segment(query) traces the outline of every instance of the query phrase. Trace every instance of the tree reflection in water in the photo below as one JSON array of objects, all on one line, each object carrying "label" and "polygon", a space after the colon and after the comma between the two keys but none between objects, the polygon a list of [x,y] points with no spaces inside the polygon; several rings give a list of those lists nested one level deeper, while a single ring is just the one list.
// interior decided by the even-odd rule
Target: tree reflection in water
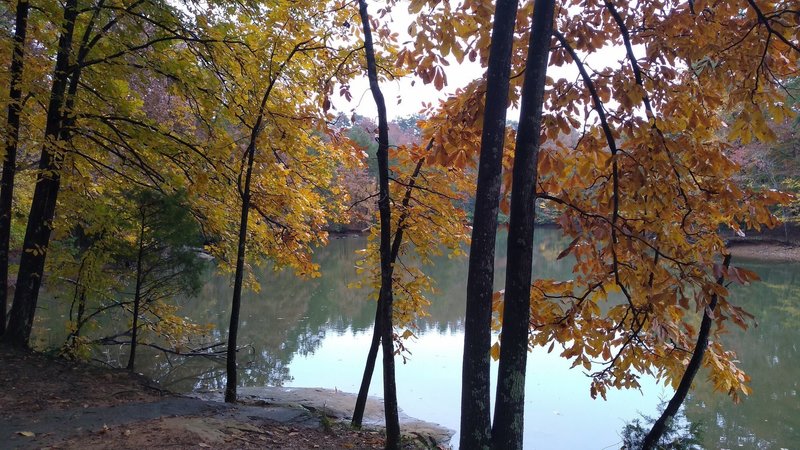
[{"label": "tree reflection in water", "polygon": [[733,329],[723,338],[728,346],[737,353],[742,368],[751,376],[753,393],[737,405],[723,394],[713,393],[710,385],[702,376],[698,376],[695,389],[686,402],[686,415],[689,421],[703,421],[705,430],[703,441],[706,448],[737,448],[770,449],[795,448],[800,441],[800,400],[797,395],[800,388],[800,278],[800,265],[796,264],[739,261],[741,265],[756,271],[762,277],[762,281],[746,287],[735,287],[732,293],[732,300],[754,314],[758,324],[745,331]]}]

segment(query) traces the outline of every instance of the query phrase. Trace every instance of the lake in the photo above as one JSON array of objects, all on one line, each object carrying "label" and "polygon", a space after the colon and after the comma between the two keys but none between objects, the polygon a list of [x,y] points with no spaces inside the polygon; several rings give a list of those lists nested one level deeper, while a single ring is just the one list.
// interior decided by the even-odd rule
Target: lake
[{"label": "lake", "polygon": [[[246,292],[243,297],[239,344],[246,347],[240,352],[240,386],[272,385],[318,387],[357,392],[371,336],[375,302],[367,299],[365,293],[346,287],[357,279],[354,266],[356,250],[364,247],[366,238],[349,236],[331,239],[329,246],[317,250],[315,260],[321,265],[322,277],[303,281],[288,273],[260,270],[257,275],[262,288],[260,293]],[[737,406],[725,395],[713,393],[701,374],[686,404],[687,420],[704,425],[705,448],[795,449],[800,441],[800,405],[797,395],[800,372],[800,264],[733,261],[759,272],[764,282],[734,290],[732,298],[757,316],[758,326],[744,332],[733,330],[726,337],[729,347],[737,352],[743,368],[752,376],[753,394]],[[644,378],[642,391],[609,391],[608,401],[590,399],[588,378],[580,368],[570,369],[568,362],[539,348],[529,355],[526,388],[525,449],[618,449],[621,445],[620,432],[625,423],[643,413],[653,416],[661,399],[668,399],[673,391]],[[438,294],[431,296],[430,317],[423,320],[418,338],[407,345],[411,353],[405,365],[398,359],[397,374],[399,405],[407,415],[459,429],[460,380],[467,258],[437,260],[432,273],[437,282]],[[164,354],[142,348],[137,356],[137,369],[173,391],[224,390],[224,361],[196,358],[168,361]],[[211,273],[198,298],[181,300],[184,314],[197,322],[214,324],[215,331],[210,340],[224,340],[229,318],[230,278]],[[570,279],[572,262],[555,258],[568,243],[560,238],[556,230],[540,229],[536,233],[534,276]],[[43,297],[34,335],[35,346],[60,346],[64,336],[64,306]],[[98,357],[115,366],[127,362],[127,348],[108,347]],[[505,272],[505,238],[502,234],[498,243],[496,287],[501,287]],[[382,396],[381,375],[376,369],[370,395]]]}]

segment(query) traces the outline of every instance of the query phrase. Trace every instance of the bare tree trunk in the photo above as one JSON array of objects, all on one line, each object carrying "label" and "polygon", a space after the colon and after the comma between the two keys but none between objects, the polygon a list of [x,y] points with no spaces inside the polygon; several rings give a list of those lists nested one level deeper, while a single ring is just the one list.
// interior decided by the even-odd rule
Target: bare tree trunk
[{"label": "bare tree trunk", "polygon": [[9,100],[7,122],[7,131],[5,147],[6,151],[3,161],[2,176],[0,180],[0,336],[4,335],[6,329],[7,313],[9,248],[13,199],[13,193],[20,124],[20,120],[22,105],[22,92],[21,85],[24,66],[24,58],[29,6],[28,0],[19,0],[17,4],[15,26],[14,45],[10,70]]},{"label": "bare tree trunk", "polygon": [[490,395],[491,300],[493,295],[495,242],[498,223],[498,212],[508,99],[511,56],[518,0],[498,0],[495,11],[487,72],[487,87],[481,144],[468,272],[462,381],[460,436],[460,449],[465,450],[489,448],[491,442]]},{"label": "bare tree trunk", "polygon": [[381,315],[380,324],[383,355],[384,406],[386,426],[386,449],[400,449],[400,432],[395,377],[392,316],[393,306],[391,248],[391,213],[389,188],[388,149],[388,126],[385,102],[378,83],[377,67],[366,0],[359,0],[359,11],[364,33],[365,52],[370,89],[378,110],[379,133],[377,154],[379,181],[379,197],[378,202],[380,221],[380,246],[381,286],[379,298],[383,300],[379,310]]},{"label": "bare tree trunk", "polygon": [[507,266],[500,357],[492,433],[492,447],[498,450],[522,449],[523,443],[525,385],[529,335],[530,301],[535,213],[535,193],[545,81],[554,17],[554,0],[535,0],[521,103],[520,122],[516,142],[512,186],[508,243],[508,262]]},{"label": "bare tree trunk", "polygon": [[[674,395],[643,441],[642,450],[650,450],[655,448],[666,430],[667,424],[675,415],[684,401],[691,387],[693,381],[702,363],[704,353],[708,345],[708,340],[713,319],[708,314],[709,310],[713,312],[719,299],[714,293],[707,308],[704,312],[694,351]],[[730,266],[731,254],[724,255],[723,266],[725,270]],[[723,273],[717,280],[717,284],[723,285],[725,274]]]}]

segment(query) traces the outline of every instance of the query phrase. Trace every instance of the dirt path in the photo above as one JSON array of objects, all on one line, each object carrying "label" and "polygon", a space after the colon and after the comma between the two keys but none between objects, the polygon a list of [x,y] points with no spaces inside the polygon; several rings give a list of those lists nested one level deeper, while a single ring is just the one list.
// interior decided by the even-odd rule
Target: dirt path
[{"label": "dirt path", "polygon": [[[210,394],[202,398],[192,398],[164,392],[144,378],[121,370],[108,370],[33,353],[15,351],[0,344],[0,447],[14,449],[86,449],[199,448],[360,449],[383,448],[382,430],[375,427],[360,431],[351,429],[343,423],[349,416],[349,408],[353,403],[351,395],[318,389],[295,389],[267,388],[259,390],[243,390],[240,404],[232,405],[214,400]],[[405,448],[446,448],[436,442],[448,442],[451,434],[449,430],[406,417],[403,428],[409,432]],[[378,400],[370,400],[365,423],[379,424],[383,409]]]}]

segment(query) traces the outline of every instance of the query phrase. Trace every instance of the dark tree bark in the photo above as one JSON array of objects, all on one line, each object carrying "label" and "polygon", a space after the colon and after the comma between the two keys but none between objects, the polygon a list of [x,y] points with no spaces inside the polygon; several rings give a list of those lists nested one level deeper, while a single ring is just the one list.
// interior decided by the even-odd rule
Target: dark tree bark
[{"label": "dark tree bark", "polygon": [[382,301],[380,312],[381,341],[383,352],[384,409],[386,425],[386,449],[400,449],[400,431],[395,378],[392,313],[393,306],[391,248],[391,215],[389,185],[388,150],[388,126],[385,101],[378,83],[378,75],[371,30],[366,1],[359,0],[359,11],[364,33],[364,43],[370,89],[378,110],[378,122],[379,130],[377,154],[379,182],[379,197],[378,202],[380,221],[380,251],[381,285],[379,297]]},{"label": "dark tree bark", "polygon": [[64,8],[64,25],[59,41],[45,128],[45,140],[39,165],[39,172],[27,224],[14,299],[10,315],[6,338],[13,346],[27,347],[33,323],[43,272],[60,183],[60,168],[63,157],[57,146],[64,136],[64,118],[69,114],[67,100],[67,85],[74,86],[77,90],[79,71],[73,72],[71,82],[69,66],[77,11],[77,0],[68,0]]},{"label": "dark tree bark", "polygon": [[[263,113],[258,118],[251,132],[251,136],[246,153],[246,172],[241,194],[242,202],[238,239],[237,254],[232,303],[228,334],[228,341],[226,361],[226,379],[225,402],[237,402],[237,375],[236,352],[243,280],[247,235],[247,225],[250,207],[252,169],[253,169],[257,139],[262,125]],[[268,98],[268,94],[263,97],[261,108],[262,112]]]},{"label": "dark tree bark", "polygon": [[355,428],[361,428],[370,386],[375,366],[381,339],[381,334],[382,300],[379,295],[374,322],[373,333],[362,379],[357,397],[352,419],[351,426]]},{"label": "dark tree bark", "polygon": [[[357,398],[351,423],[353,427],[360,428],[362,425],[364,412],[376,361],[378,350],[380,344],[381,328],[381,311],[383,303],[383,299],[379,297],[376,309],[376,313],[373,334],[362,380]],[[414,187],[422,166],[424,162],[424,158],[418,161],[407,187],[402,204],[404,209],[398,221],[398,228],[392,243],[391,254],[391,265],[393,266],[396,261],[402,241],[405,227],[405,220],[407,216],[406,209],[409,205]],[[428,144],[427,151],[433,146],[433,139]]]},{"label": "dark tree bark", "polygon": [[15,26],[14,45],[10,70],[10,89],[7,122],[7,132],[5,146],[6,151],[0,181],[0,337],[5,333],[7,318],[8,274],[9,247],[13,199],[14,180],[16,171],[16,159],[20,126],[20,120],[22,105],[22,93],[21,84],[24,67],[24,56],[27,28],[29,5],[28,0],[19,0],[17,4]]},{"label": "dark tree bark", "polygon": [[501,183],[501,175],[510,79],[510,64],[518,0],[498,0],[496,5],[487,72],[487,87],[474,212],[473,228],[468,271],[462,380],[460,435],[460,448],[464,450],[489,448],[491,439],[490,420],[490,382],[491,304],[494,276],[494,252],[498,222],[497,218]]},{"label": "dark tree bark", "polygon": [[530,313],[530,288],[531,284],[535,211],[535,192],[545,81],[554,17],[554,0],[535,0],[521,102],[520,122],[516,141],[511,198],[508,244],[508,256],[498,377],[492,434],[493,449],[502,450],[522,449],[523,443],[525,385]]},{"label": "dark tree bark", "polygon": [[[707,311],[713,312],[718,301],[718,297],[715,293],[704,312],[698,336],[692,356],[688,364],[677,389],[667,406],[644,439],[641,450],[649,450],[654,449],[665,432],[668,422],[675,416],[686,397],[697,373],[702,364],[703,357],[708,344],[708,340],[712,324],[712,320]],[[731,254],[723,256],[723,272],[730,266]],[[725,277],[724,272],[717,280],[717,284],[723,285]]]},{"label": "dark tree bark", "polygon": [[73,53],[74,30],[77,17],[77,0],[69,0],[64,7],[64,28],[60,36],[45,129],[45,141],[39,166],[39,173],[27,225],[14,300],[9,327],[13,321],[14,337],[8,340],[17,346],[27,346],[44,271],[44,267],[60,184],[60,172],[63,159],[63,150],[56,147],[68,141],[75,124],[74,104],[82,71],[83,63],[90,49],[89,37],[93,31],[99,10],[95,11],[85,30],[75,64],[69,65]]},{"label": "dark tree bark", "polygon": [[132,324],[130,350],[128,363],[126,368],[130,371],[134,370],[135,359],[137,343],[138,325],[138,320],[140,312],[141,292],[143,273],[143,266],[145,230],[145,224],[146,220],[144,206],[142,206],[140,220],[141,218],[139,240],[138,244],[136,276],[134,296],[133,319]]}]

